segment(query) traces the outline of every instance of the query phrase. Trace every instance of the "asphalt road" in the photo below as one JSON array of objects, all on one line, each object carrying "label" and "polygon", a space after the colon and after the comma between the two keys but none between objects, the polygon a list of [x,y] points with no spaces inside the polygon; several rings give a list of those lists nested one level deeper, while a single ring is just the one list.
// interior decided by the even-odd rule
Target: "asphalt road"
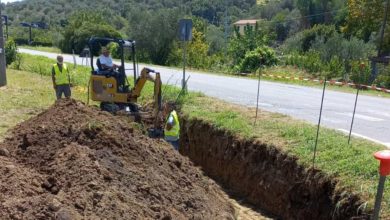
[{"label": "asphalt road", "polygon": [[[313,123],[317,123],[319,113],[322,91],[321,89],[292,85],[263,81],[262,80],[261,85],[260,100],[259,105],[261,109],[284,114]],[[187,71],[187,75],[191,76],[188,85],[189,90],[194,91],[200,91],[209,96],[218,98],[233,103],[251,107],[256,107],[257,89],[257,80],[208,74],[191,71]],[[377,142],[390,147],[390,99],[377,97],[366,96],[360,95],[355,118],[354,135]],[[325,96],[322,124],[327,127],[336,129],[345,132],[349,131],[355,99],[355,95],[353,94],[331,91],[327,90]],[[182,77],[182,70],[164,67],[157,67],[153,66],[152,68],[161,73],[163,83],[167,83],[180,86]],[[24,49],[19,49],[21,52],[55,58],[57,54]],[[73,63],[73,56],[69,55],[64,55],[65,61]],[[83,59],[76,56],[76,62],[80,65]],[[142,69],[145,66],[140,64],[138,69]],[[127,64],[126,68],[132,67]]]}]

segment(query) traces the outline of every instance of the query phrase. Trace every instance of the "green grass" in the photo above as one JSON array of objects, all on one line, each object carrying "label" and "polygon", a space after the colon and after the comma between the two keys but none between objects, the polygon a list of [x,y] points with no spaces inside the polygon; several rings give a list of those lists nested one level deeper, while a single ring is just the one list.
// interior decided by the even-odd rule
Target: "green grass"
[{"label": "green grass", "polygon": [[[32,74],[31,72],[19,71],[8,69],[7,74],[8,86],[0,88],[0,140],[6,136],[6,131],[21,122],[43,111],[55,102],[55,95],[54,90],[52,87],[51,78],[47,76],[40,76],[36,74]],[[81,87],[75,87],[72,89],[73,97],[86,101],[85,95],[86,95]]]},{"label": "green grass", "polygon": [[58,53],[58,54],[62,53],[60,49],[56,47],[51,47],[37,46],[33,46],[23,45],[18,47],[28,49],[41,51],[45,52]]},{"label": "green grass", "polygon": [[[190,93],[186,96],[182,96],[179,100],[182,112],[192,118],[198,118],[213,123],[216,127],[223,128],[243,137],[250,138],[256,138],[262,141],[299,158],[298,162],[309,168],[311,164],[316,131],[316,126],[279,114],[264,111],[260,111],[258,122],[254,125],[255,109],[231,104],[207,97],[199,93]],[[385,148],[384,147],[362,139],[353,138],[352,145],[347,145],[347,137],[343,134],[332,129],[321,128],[317,154],[316,167],[340,181],[338,188],[348,194],[352,192],[357,193],[368,202],[367,208],[372,209],[374,202],[378,177],[378,162],[373,158],[372,153]],[[5,116],[0,125],[0,137],[4,135],[5,130],[13,126],[17,123],[28,118],[47,107],[54,102],[54,94],[51,87],[51,81],[49,75],[43,73],[33,74],[27,72],[10,70],[8,74],[9,80],[9,87],[4,91],[0,90],[0,114]],[[75,98],[85,100],[86,96],[85,84],[88,80],[85,71],[90,71],[84,67],[79,67],[73,71],[76,86],[74,90]],[[390,182],[387,181],[383,204],[383,218],[390,218]],[[180,90],[174,87],[163,85],[163,92],[164,100],[175,100]],[[144,103],[152,101],[153,84],[147,83],[140,102]],[[46,58],[31,56],[29,62],[49,65],[55,61]]]}]

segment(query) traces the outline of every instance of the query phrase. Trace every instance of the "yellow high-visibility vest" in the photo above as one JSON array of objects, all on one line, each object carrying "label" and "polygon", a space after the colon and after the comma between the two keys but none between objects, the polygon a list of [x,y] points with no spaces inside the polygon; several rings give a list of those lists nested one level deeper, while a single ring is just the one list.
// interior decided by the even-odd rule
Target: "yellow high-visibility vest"
[{"label": "yellow high-visibility vest", "polygon": [[[171,112],[167,119],[167,121],[165,127],[165,137],[169,137],[174,138],[178,140],[180,135],[180,125],[177,113],[175,110]],[[172,116],[174,120],[174,124],[171,130],[167,130],[167,128],[168,120],[170,116]]]},{"label": "yellow high-visibility vest", "polygon": [[69,80],[69,74],[68,69],[65,63],[64,65],[63,63],[62,68],[62,72],[61,72],[57,63],[53,65],[55,73],[55,79],[56,85],[65,85],[70,83]]}]

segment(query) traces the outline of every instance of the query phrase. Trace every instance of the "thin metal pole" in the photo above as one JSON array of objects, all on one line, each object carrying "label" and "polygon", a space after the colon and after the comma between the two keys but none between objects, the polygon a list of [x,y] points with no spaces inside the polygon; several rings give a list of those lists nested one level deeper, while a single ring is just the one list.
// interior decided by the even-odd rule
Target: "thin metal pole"
[{"label": "thin metal pole", "polygon": [[257,98],[256,109],[256,113],[254,125],[256,125],[258,116],[259,103],[260,93],[261,76],[261,70],[260,68],[258,82]]},{"label": "thin metal pole", "polygon": [[182,89],[185,93],[186,87],[185,89],[186,83],[185,84],[186,79],[186,51],[187,43],[188,42],[184,41],[183,59],[183,76],[182,85]]},{"label": "thin metal pole", "polygon": [[[136,48],[135,48],[136,46],[134,41],[132,44],[131,50],[132,50],[133,69],[134,85],[135,86],[137,81],[138,73],[137,75],[136,64]],[[124,54],[124,49],[122,45],[121,54],[122,67],[123,71],[125,77],[126,75],[125,71]]]},{"label": "thin metal pole", "polygon": [[77,66],[77,63],[75,55],[75,52],[73,48],[72,52],[73,56],[74,68],[78,67]]},{"label": "thin metal pole", "polygon": [[354,122],[356,111],[358,99],[360,89],[360,85],[358,85],[356,96],[355,101],[353,115],[350,128],[349,136],[348,140],[348,144],[350,144],[352,132],[353,128]]},{"label": "thin metal pole", "polygon": [[[1,18],[0,20],[0,88],[1,86],[5,86],[7,85],[6,72],[6,63],[4,46],[5,42],[4,43],[3,26]],[[1,0],[0,1],[0,19],[1,17]]]},{"label": "thin metal pole", "polygon": [[[175,101],[175,103],[177,103],[180,97],[184,94],[186,94],[184,89],[182,89],[177,97]],[[191,74],[187,79],[186,81],[185,79],[185,86],[186,86],[191,76]]]},{"label": "thin metal pole", "polygon": [[318,124],[316,137],[314,149],[313,162],[313,170],[315,166],[315,164],[316,154],[317,150],[319,135],[320,128],[322,115],[323,109],[324,100],[326,87],[326,81],[327,81],[325,77],[324,83],[322,95],[322,97],[320,111]]},{"label": "thin metal pole", "polygon": [[30,23],[29,30],[29,45],[33,44],[32,43],[32,27]]},{"label": "thin metal pole", "polygon": [[384,189],[385,182],[386,180],[386,176],[382,176],[381,174],[378,186],[374,209],[374,214],[372,220],[378,220],[379,218],[380,213],[381,205]]},{"label": "thin metal pole", "polygon": [[9,39],[8,28],[8,16],[5,23],[6,27],[6,33],[7,41]]}]

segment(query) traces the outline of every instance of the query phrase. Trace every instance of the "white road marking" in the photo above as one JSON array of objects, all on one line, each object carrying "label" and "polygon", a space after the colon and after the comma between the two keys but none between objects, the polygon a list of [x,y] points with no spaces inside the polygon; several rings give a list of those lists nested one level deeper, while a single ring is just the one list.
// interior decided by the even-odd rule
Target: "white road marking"
[{"label": "white road marking", "polygon": [[[365,139],[385,146],[388,148],[390,148],[390,143],[385,143],[375,139],[371,138],[368,137],[363,135],[352,132],[352,135],[357,137]],[[340,131],[347,134],[348,135],[349,135],[349,131],[344,129],[337,129]]]},{"label": "white road marking", "polygon": [[322,120],[328,122],[336,124],[345,123],[343,121],[335,119],[332,119],[327,117],[323,117]]},{"label": "white road marking", "polygon": [[386,112],[374,110],[368,109],[369,110],[364,110],[370,113],[376,114],[381,116],[390,117],[390,114]]},{"label": "white road marking", "polygon": [[[274,105],[268,103],[260,102],[259,101],[259,106],[264,107],[273,107]],[[258,102],[254,102],[253,105],[256,105],[257,103]]]},{"label": "white road marking", "polygon": [[[381,118],[379,118],[373,117],[365,115],[359,114],[355,114],[355,118],[364,120],[374,122],[380,122],[385,120]],[[344,115],[350,117],[354,116],[353,115],[352,113],[337,113],[335,114]]]}]

